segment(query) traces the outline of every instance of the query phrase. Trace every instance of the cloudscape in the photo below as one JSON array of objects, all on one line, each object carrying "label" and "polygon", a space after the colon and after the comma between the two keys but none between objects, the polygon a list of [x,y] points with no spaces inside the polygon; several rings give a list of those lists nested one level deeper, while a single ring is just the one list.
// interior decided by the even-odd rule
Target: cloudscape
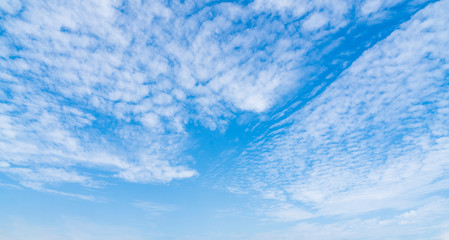
[{"label": "cloudscape", "polygon": [[76,240],[80,239],[215,240],[449,239],[449,0],[243,0],[239,1],[169,0],[98,0],[72,1],[0,0],[0,240]]}]

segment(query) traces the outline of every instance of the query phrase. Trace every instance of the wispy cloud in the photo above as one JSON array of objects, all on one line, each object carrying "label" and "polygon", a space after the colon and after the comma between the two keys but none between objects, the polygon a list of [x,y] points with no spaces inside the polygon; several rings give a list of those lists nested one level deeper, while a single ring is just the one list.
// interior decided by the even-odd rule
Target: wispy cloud
[{"label": "wispy cloud", "polygon": [[[311,218],[322,216],[360,216],[375,211],[387,210],[403,212],[401,216],[406,216],[410,210],[431,203],[434,196],[447,189],[449,160],[449,127],[447,105],[448,94],[447,81],[449,67],[446,63],[449,58],[448,52],[440,50],[449,48],[447,23],[449,19],[445,11],[449,6],[446,0],[428,6],[384,40],[367,51],[318,97],[279,124],[277,128],[253,143],[240,157],[240,176],[247,179],[244,184],[240,178],[236,186],[253,190],[266,199],[276,199],[283,204],[276,213],[271,212],[267,214],[277,218],[284,215],[285,220],[299,220],[303,216]],[[285,205],[305,211],[296,218],[291,218]],[[362,231],[350,230],[352,238],[360,238]],[[302,229],[314,229],[304,223]],[[321,236],[322,230],[313,232]],[[329,229],[328,233],[332,234],[335,230]],[[324,227],[317,223],[317,229]],[[325,225],[330,228],[338,226]]]},{"label": "wispy cloud", "polygon": [[134,206],[141,209],[151,216],[157,216],[162,214],[166,212],[171,212],[176,210],[177,209],[175,206],[171,205],[157,203],[146,201],[137,200],[133,202],[133,204]]}]

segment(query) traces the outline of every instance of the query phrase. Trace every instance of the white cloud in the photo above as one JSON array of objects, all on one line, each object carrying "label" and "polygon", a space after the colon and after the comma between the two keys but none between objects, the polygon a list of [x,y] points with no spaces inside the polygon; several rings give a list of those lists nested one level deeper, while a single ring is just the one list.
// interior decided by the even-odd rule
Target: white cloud
[{"label": "white cloud", "polygon": [[446,229],[449,223],[445,217],[448,213],[447,203],[447,199],[436,198],[417,208],[397,212],[391,215],[375,216],[371,213],[360,217],[343,218],[338,216],[335,217],[336,221],[322,221],[318,220],[312,221],[302,221],[291,227],[278,231],[264,231],[248,239],[322,239],[326,240],[337,239],[444,239],[444,229]]},{"label": "white cloud", "polygon": [[162,127],[159,116],[157,114],[153,113],[146,113],[142,118],[142,120],[141,120],[144,125],[150,128],[160,128]]},{"label": "white cloud", "polygon": [[273,218],[277,221],[295,221],[302,220],[310,218],[314,216],[314,214],[310,212],[304,210],[291,204],[285,203],[283,203],[276,206],[273,206],[268,210],[264,213],[265,215]]},{"label": "white cloud", "polygon": [[167,161],[163,161],[151,160],[153,161],[144,162],[141,164],[127,168],[119,172],[117,176],[129,181],[134,182],[145,182],[143,183],[152,182],[157,182],[159,181],[164,182],[168,182],[174,179],[190,178],[199,174],[194,170],[181,166],[171,166]]},{"label": "white cloud", "polygon": [[364,16],[378,14],[383,11],[400,3],[404,1],[402,0],[366,0],[362,2],[360,9],[360,14]]},{"label": "white cloud", "polygon": [[5,168],[10,166],[10,164],[6,162],[0,162],[0,167]]},{"label": "white cloud", "polygon": [[[287,127],[274,130],[261,137],[250,146],[241,157],[240,176],[246,179],[246,183],[239,182],[234,186],[259,192],[260,196],[270,199],[280,199],[284,202],[295,205],[304,211],[314,211],[312,216],[356,216],[379,210],[404,211],[403,217],[412,215],[410,210],[430,201],[432,196],[447,188],[447,176],[446,171],[449,167],[449,118],[446,108],[448,96],[447,79],[449,53],[440,49],[449,49],[448,16],[445,11],[449,6],[449,1],[442,1],[428,6],[384,40],[368,50],[332,84],[319,96],[278,125]],[[330,239],[340,226],[327,224],[328,231],[312,232],[306,239]],[[361,228],[348,230],[341,238],[360,238]],[[304,224],[302,229],[315,229],[314,224]],[[317,231],[323,226],[316,224]],[[330,234],[321,238],[323,232]]]},{"label": "white cloud", "polygon": [[[44,2],[24,1],[1,5],[4,10],[22,7],[19,19],[8,15],[0,21],[5,33],[1,36],[2,58],[2,95],[6,100],[0,118],[1,143],[1,157],[16,167],[34,170],[40,165],[69,170],[81,165],[96,169],[108,168],[112,175],[131,181],[166,181],[193,176],[198,173],[182,165],[172,165],[183,162],[178,154],[184,149],[185,125],[190,121],[198,121],[210,129],[224,131],[235,110],[259,112],[267,111],[286,92],[294,86],[299,75],[295,62],[305,51],[294,49],[292,43],[273,28],[267,28],[267,23],[259,23],[248,29],[232,25],[237,21],[250,21],[251,9],[228,3],[207,7],[192,15],[188,12],[188,2],[171,8],[159,2],[144,3],[134,2],[122,4],[118,1],[69,2],[48,1]],[[172,146],[160,146],[171,141],[178,142]],[[126,128],[129,123],[139,125],[134,128]],[[213,16],[207,15],[211,9],[217,13]],[[244,13],[227,17],[230,12]],[[281,22],[273,22],[272,26],[282,26]],[[267,44],[266,49],[258,49],[261,44]],[[129,156],[126,151],[135,152],[135,156]]]},{"label": "white cloud", "polygon": [[367,15],[379,10],[379,9],[381,6],[383,1],[381,0],[370,0],[368,1],[364,1],[361,8],[361,12],[363,15]]},{"label": "white cloud", "polygon": [[[151,148],[147,144],[161,143],[175,137],[179,142],[184,137],[175,132],[182,132],[185,117],[168,94],[174,86],[170,81],[154,81],[160,76],[167,73],[167,59],[147,48],[145,53],[137,54],[136,49],[143,50],[140,45],[133,46],[130,40],[134,37],[142,37],[145,32],[134,34],[135,28],[128,31],[121,29],[117,2],[111,1],[73,3],[49,2],[45,3],[29,2],[25,4],[20,18],[8,17],[2,20],[2,26],[5,30],[1,44],[10,50],[3,52],[2,66],[5,70],[2,95],[6,100],[0,116],[0,140],[1,158],[6,161],[1,171],[12,176],[27,186],[49,191],[44,185],[55,183],[73,182],[88,186],[94,181],[84,173],[75,173],[78,166],[111,171],[111,176],[120,176],[129,181],[165,181],[194,176],[196,172],[183,166],[173,166],[171,162],[181,163],[175,153],[180,144],[174,144],[161,153],[161,149]],[[141,160],[122,154],[124,146],[111,146],[111,134],[121,133],[114,138],[124,139],[129,134],[138,134],[132,139],[127,139],[121,144],[133,145]],[[150,7],[155,11],[144,13],[152,19],[162,17],[163,22],[171,18],[171,11],[158,2]],[[140,121],[150,129],[126,130],[122,127],[131,120]],[[153,162],[146,165],[145,153],[152,155]],[[114,130],[109,129],[109,123],[117,124]],[[175,131],[174,135],[165,135],[166,131]],[[130,141],[147,141],[141,145]],[[134,171],[140,176],[129,176]],[[148,137],[152,132],[157,136]],[[178,90],[177,96],[184,94]],[[148,21],[147,17],[139,21]],[[152,153],[148,149],[157,149]]]},{"label": "white cloud", "polygon": [[311,31],[319,29],[326,25],[328,22],[327,16],[322,15],[324,14],[318,13],[314,13],[306,19],[303,24],[303,28],[308,31]]},{"label": "white cloud", "polygon": [[20,0],[12,0],[10,1],[6,1],[0,2],[0,10],[5,12],[9,14],[15,14],[19,11],[22,6],[22,4]]},{"label": "white cloud", "polygon": [[259,11],[278,12],[283,15],[292,15],[296,18],[300,18],[306,15],[312,15],[304,22],[306,30],[316,30],[325,24],[329,22],[332,28],[339,28],[345,26],[347,23],[348,18],[347,14],[349,13],[351,6],[357,2],[341,0],[343,1],[316,1],[304,0],[298,1],[284,0],[280,1],[268,0],[257,0],[252,3],[254,9]]},{"label": "white cloud", "polygon": [[442,234],[439,239],[444,240],[448,240],[449,238],[449,232],[446,232]]}]

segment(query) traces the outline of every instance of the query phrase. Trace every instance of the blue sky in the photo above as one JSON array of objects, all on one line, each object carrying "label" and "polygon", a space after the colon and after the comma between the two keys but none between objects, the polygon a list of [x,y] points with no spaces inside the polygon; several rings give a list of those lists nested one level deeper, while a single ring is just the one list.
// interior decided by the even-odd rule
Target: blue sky
[{"label": "blue sky", "polygon": [[30,1],[0,1],[0,240],[45,239],[89,239],[202,240],[219,239],[289,240],[306,239],[449,239],[449,31],[449,1],[355,0],[154,1]]}]

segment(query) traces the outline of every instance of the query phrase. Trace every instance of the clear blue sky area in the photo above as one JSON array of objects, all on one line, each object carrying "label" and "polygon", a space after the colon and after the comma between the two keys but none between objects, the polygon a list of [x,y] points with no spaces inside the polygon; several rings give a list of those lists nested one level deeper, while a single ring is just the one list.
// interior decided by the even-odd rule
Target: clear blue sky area
[{"label": "clear blue sky area", "polygon": [[72,1],[0,0],[0,240],[125,240],[241,240],[430,239],[449,240],[449,0],[270,0],[236,1],[92,0]]}]

